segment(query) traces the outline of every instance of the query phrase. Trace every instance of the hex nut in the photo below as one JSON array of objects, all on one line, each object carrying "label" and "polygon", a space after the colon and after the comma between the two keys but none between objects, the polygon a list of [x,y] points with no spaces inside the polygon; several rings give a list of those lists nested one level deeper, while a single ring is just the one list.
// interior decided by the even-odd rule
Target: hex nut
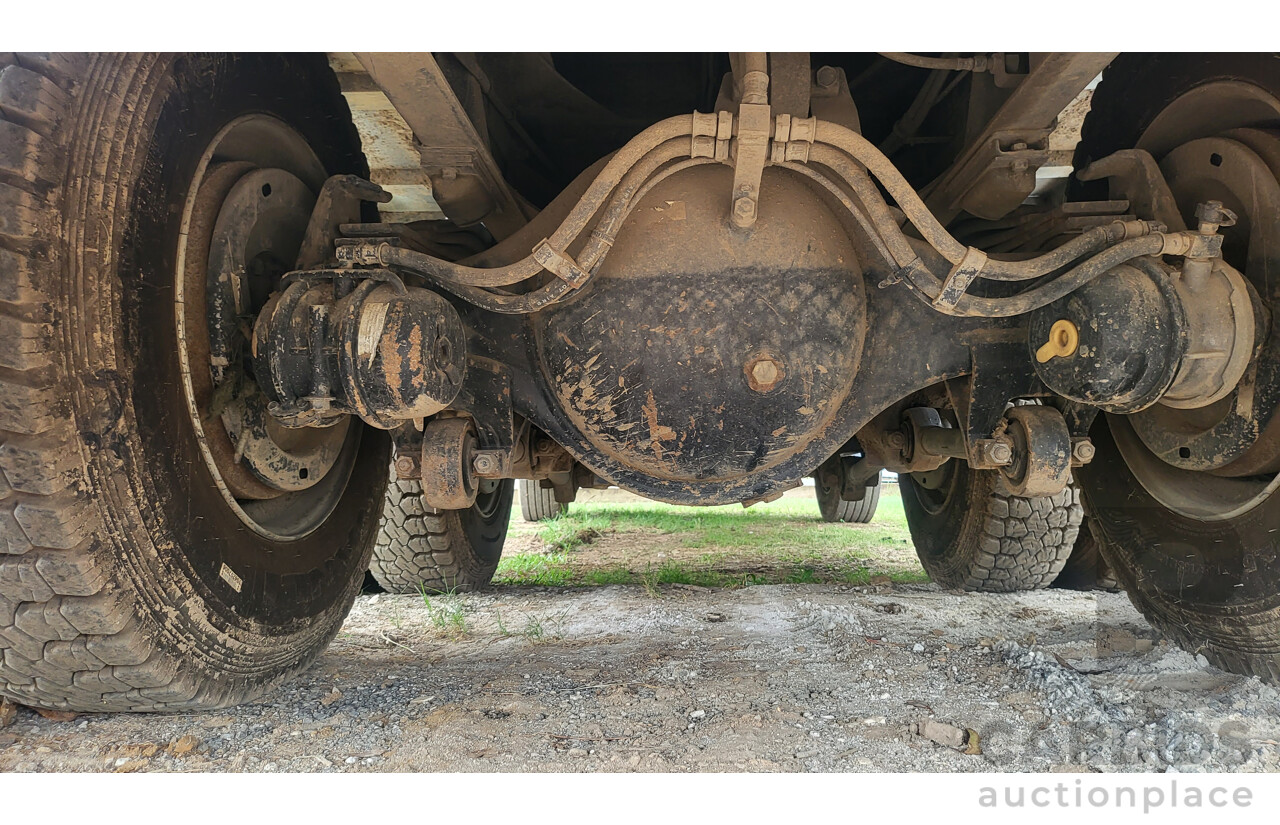
[{"label": "hex nut", "polygon": [[781,383],[785,376],[785,366],[772,355],[762,354],[746,362],[744,369],[749,387],[754,391],[762,393],[768,393]]},{"label": "hex nut", "polygon": [[983,449],[984,457],[988,463],[1001,466],[1010,464],[1012,461],[1012,450],[1008,444],[1000,441],[989,441],[983,445]]}]

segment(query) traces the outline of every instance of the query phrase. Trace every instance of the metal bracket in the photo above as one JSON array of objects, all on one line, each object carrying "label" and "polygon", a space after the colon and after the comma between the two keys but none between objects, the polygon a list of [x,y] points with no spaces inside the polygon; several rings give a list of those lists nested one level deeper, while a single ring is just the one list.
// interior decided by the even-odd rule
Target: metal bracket
[{"label": "metal bracket", "polygon": [[393,196],[379,186],[355,175],[336,175],[327,179],[322,186],[309,220],[298,255],[295,268],[301,270],[319,268],[334,258],[334,243],[339,237],[341,225],[360,221],[361,202],[388,203]]},{"label": "metal bracket", "polygon": [[988,260],[988,256],[978,249],[970,247],[961,261],[955,265],[948,275],[938,296],[933,302],[933,306],[950,310],[954,309],[973,281],[980,275]]},{"label": "metal bracket", "polygon": [[762,173],[768,159],[771,127],[770,107],[767,103],[744,103],[740,105],[737,121],[738,128],[733,161],[734,171],[731,218],[734,225],[740,228],[748,228],[756,223]]},{"label": "metal bracket", "polygon": [[546,239],[542,239],[533,250],[533,258],[546,269],[571,286],[575,288],[581,287],[591,277],[570,256],[553,248]]},{"label": "metal bracket", "polygon": [[1024,149],[1043,144],[1058,115],[1115,57],[1115,53],[1051,53],[1036,59],[1030,71],[1012,91],[996,113],[961,153],[954,164],[922,192],[929,208],[945,226],[962,210],[987,219],[997,219],[1016,208],[1034,188],[1035,168],[1049,161],[1053,153],[1044,152],[1044,159],[1031,154],[1010,158],[1020,143]]},{"label": "metal bracket", "polygon": [[1046,394],[1046,388],[1030,366],[1030,360],[1025,340],[977,343],[971,346],[972,372],[968,375],[946,381],[946,389],[961,430],[965,435],[970,466],[979,469],[993,469],[1004,466],[1003,451],[996,447],[996,443],[1008,443],[1000,437],[1006,409],[1010,399]]},{"label": "metal bracket", "polygon": [[514,445],[514,418],[511,400],[511,383],[509,369],[499,362],[473,355],[467,355],[467,380],[450,408],[465,412],[474,418],[478,445],[481,450],[501,450],[510,455]]},{"label": "metal bracket", "polygon": [[1133,213],[1140,218],[1154,220],[1164,224],[1170,232],[1179,232],[1187,229],[1165,177],[1151,154],[1145,150],[1132,149],[1119,151],[1096,161],[1076,174],[1081,181],[1108,179],[1112,197],[1127,200]]}]

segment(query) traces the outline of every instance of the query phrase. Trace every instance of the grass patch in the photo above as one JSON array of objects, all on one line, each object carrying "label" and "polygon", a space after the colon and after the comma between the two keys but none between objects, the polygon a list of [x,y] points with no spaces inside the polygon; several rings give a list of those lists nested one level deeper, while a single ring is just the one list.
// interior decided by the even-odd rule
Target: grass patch
[{"label": "grass patch", "polygon": [[456,638],[465,635],[468,628],[468,622],[462,602],[455,593],[446,593],[432,597],[423,586],[419,584],[419,590],[431,625],[438,633]]},{"label": "grass patch", "polygon": [[780,500],[746,509],[738,505],[702,508],[675,506],[635,499],[576,502],[567,514],[531,525],[514,518],[508,548],[493,581],[500,585],[581,586],[638,585],[655,594],[662,585],[680,584],[713,587],[731,587],[783,583],[867,583],[875,576],[888,576],[893,582],[910,583],[928,581],[914,554],[896,486],[885,486],[874,522],[866,525],[828,524],[822,521],[811,489],[798,490]]}]

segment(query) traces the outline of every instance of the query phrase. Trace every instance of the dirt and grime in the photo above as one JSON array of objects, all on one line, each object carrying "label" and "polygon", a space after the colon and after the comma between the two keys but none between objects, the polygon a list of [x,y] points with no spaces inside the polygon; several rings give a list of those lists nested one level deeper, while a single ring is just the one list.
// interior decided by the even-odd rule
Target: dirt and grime
[{"label": "dirt and grime", "polygon": [[1280,695],[1274,687],[1216,670],[1159,638],[1120,594],[1055,591],[1008,595],[963,594],[881,580],[869,586],[777,585],[730,589],[690,587],[507,588],[453,597],[361,596],[336,641],[309,671],[259,701],[217,712],[180,715],[84,714],[59,722],[18,707],[0,733],[0,771],[280,771],[1280,771]]}]

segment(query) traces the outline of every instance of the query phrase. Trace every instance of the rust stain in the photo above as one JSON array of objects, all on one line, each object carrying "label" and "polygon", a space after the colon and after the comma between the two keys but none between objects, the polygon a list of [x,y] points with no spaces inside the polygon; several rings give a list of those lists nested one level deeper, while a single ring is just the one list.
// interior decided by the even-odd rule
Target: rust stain
[{"label": "rust stain", "polygon": [[647,399],[642,409],[649,430],[651,446],[656,457],[661,460],[665,451],[660,442],[675,439],[676,433],[672,428],[658,424],[658,410],[653,392],[650,389],[647,393]]}]

